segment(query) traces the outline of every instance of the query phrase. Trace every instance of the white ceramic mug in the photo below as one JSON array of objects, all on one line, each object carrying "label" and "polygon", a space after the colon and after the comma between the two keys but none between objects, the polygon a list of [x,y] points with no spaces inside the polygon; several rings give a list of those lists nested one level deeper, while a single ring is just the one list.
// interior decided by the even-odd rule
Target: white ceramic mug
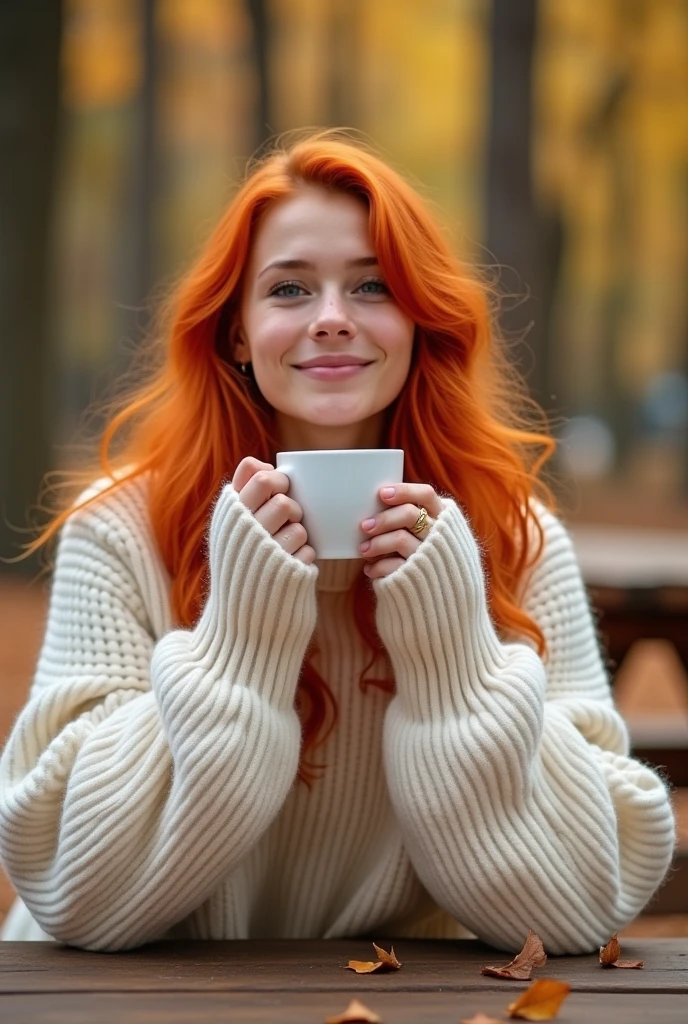
[{"label": "white ceramic mug", "polygon": [[403,482],[404,451],[400,449],[353,449],[277,452],[275,467],[290,478],[289,495],[302,507],[303,524],[308,534],[308,543],[315,549],[317,559],[350,559],[362,557],[358,546],[366,536],[360,528],[361,521],[387,508],[378,495],[382,486]]}]

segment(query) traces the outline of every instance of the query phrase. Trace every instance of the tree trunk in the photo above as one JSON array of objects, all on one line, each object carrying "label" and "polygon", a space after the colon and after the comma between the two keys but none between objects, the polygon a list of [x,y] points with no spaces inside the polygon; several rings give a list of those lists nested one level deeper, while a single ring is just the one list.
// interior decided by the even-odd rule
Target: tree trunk
[{"label": "tree trunk", "polygon": [[253,49],[256,73],[257,92],[255,106],[254,137],[254,148],[259,148],[275,133],[271,121],[270,85],[269,74],[270,45],[268,0],[247,0],[247,8],[252,27]]},{"label": "tree trunk", "polygon": [[[527,377],[532,395],[542,404],[548,405],[547,324],[561,246],[560,226],[542,222],[534,203],[531,164],[532,112],[532,66],[537,24],[537,0],[492,0],[492,63],[488,158],[487,231],[488,258],[496,260],[501,268],[500,282],[502,291],[508,294],[500,318],[501,329],[510,341],[510,350],[521,372]],[[545,271],[544,247],[551,250]]]},{"label": "tree trunk", "polygon": [[[54,377],[48,364],[47,317],[51,220],[56,162],[59,98],[59,66],[62,12],[59,0],[25,0],[0,4],[0,203],[0,397],[0,557],[17,557],[21,544],[33,538],[16,530],[27,526],[27,514],[38,498],[41,479],[51,463],[52,396],[50,390]],[[38,562],[32,559],[12,565],[0,564],[0,571],[35,575]]]},{"label": "tree trunk", "polygon": [[328,106],[329,124],[334,127],[358,127],[358,102],[357,88],[361,71],[361,57],[359,41],[360,33],[359,25],[362,17],[359,0],[330,0],[329,9],[329,47],[327,64],[329,77],[329,101]]},{"label": "tree trunk", "polygon": [[148,334],[154,313],[152,293],[157,279],[156,252],[156,198],[159,183],[158,162],[158,118],[159,44],[156,24],[157,0],[139,0],[141,68],[141,86],[134,111],[135,127],[128,171],[129,185],[123,214],[125,219],[124,242],[119,271],[119,308],[116,321],[116,337],[125,339],[125,344],[114,349],[110,366],[113,380],[118,381],[130,368],[133,352]]}]

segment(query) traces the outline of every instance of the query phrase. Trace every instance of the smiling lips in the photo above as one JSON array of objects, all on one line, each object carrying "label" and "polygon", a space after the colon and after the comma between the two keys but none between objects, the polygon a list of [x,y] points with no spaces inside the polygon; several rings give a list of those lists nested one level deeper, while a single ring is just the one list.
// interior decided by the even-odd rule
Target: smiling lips
[{"label": "smiling lips", "polygon": [[337,365],[321,365],[305,367],[295,367],[302,373],[309,377],[319,380],[336,380],[347,379],[356,375],[366,369],[372,363],[349,363]]},{"label": "smiling lips", "polygon": [[372,361],[353,353],[343,352],[321,353],[317,356],[306,360],[300,364],[294,364],[299,368],[308,368],[316,366],[334,366],[360,364],[365,364]]}]

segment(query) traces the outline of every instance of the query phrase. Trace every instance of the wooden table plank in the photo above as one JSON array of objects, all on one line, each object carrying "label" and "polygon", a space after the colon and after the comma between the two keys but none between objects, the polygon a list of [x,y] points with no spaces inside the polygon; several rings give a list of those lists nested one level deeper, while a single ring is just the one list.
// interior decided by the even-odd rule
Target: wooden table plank
[{"label": "wooden table plank", "polygon": [[[463,940],[379,940],[387,949],[392,941],[403,969],[388,974],[358,975],[344,968],[349,959],[375,959],[369,940],[331,940],[327,941],[265,940],[218,942],[162,942],[123,954],[90,953],[52,943],[0,942],[0,993],[131,992],[279,992],[306,993],[328,992],[361,996],[386,992],[502,992],[510,995],[523,989],[524,984],[480,975],[481,965],[500,965],[512,959],[478,942]],[[683,993],[688,1004],[688,939],[630,939],[623,942],[623,957],[644,959],[644,970],[602,969],[596,955],[573,957],[551,957],[535,976],[567,980],[577,992],[607,991],[617,993]]]},{"label": "wooden table plank", "polygon": [[[48,994],[0,997],[0,1019],[17,1024],[132,1024],[258,1024],[323,1024],[327,1017],[341,1013],[349,1002],[338,993],[312,993],[307,995],[255,993],[99,994],[91,993],[65,994],[58,999]],[[480,1011],[506,1020],[505,1010],[510,1000],[508,993],[397,993],[387,992],[364,997],[365,1004],[382,1018],[384,1024],[456,1024]],[[607,1024],[686,1024],[686,995],[617,994],[573,992],[564,1003],[557,1019],[562,1024],[593,1024],[602,1020]]]}]

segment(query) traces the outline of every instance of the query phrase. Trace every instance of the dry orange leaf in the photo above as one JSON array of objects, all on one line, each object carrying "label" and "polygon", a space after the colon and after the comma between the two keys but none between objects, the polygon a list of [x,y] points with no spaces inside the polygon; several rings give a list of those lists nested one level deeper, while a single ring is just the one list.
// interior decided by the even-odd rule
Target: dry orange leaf
[{"label": "dry orange leaf", "polygon": [[563,1001],[570,993],[571,987],[568,983],[558,981],[551,979],[541,979],[532,983],[526,991],[514,1002],[508,1005],[507,1012],[510,1017],[516,1017],[535,1021],[552,1019],[556,1016]]},{"label": "dry orange leaf", "polygon": [[383,968],[383,963],[379,961],[377,962],[366,962],[354,960],[350,960],[347,965],[347,968],[352,970],[359,974],[371,973],[379,969]]},{"label": "dry orange leaf", "polygon": [[481,1012],[480,1012],[470,1019],[465,1019],[460,1022],[460,1024],[504,1024],[504,1022],[495,1018],[487,1016]]},{"label": "dry orange leaf", "polygon": [[351,969],[360,974],[369,973],[379,970],[397,970],[402,966],[396,957],[392,946],[390,954],[382,948],[373,943],[375,949],[378,956],[378,962],[367,962],[351,960],[347,965],[347,969]]},{"label": "dry orange leaf", "polygon": [[354,998],[343,1013],[337,1016],[327,1018],[324,1024],[382,1024],[382,1019],[376,1014]]},{"label": "dry orange leaf", "polygon": [[547,959],[541,939],[530,929],[523,948],[513,961],[502,967],[485,966],[481,968],[481,974],[516,980],[531,980],[532,970],[543,965]]},{"label": "dry orange leaf", "polygon": [[382,948],[377,945],[373,942],[374,947],[380,961],[385,965],[394,969],[398,969],[402,966],[396,957],[392,946],[389,954]]},{"label": "dry orange leaf", "polygon": [[599,957],[601,965],[608,966],[615,962],[619,958],[621,951],[616,932],[612,938],[604,947],[600,947],[600,955]]},{"label": "dry orange leaf", "polygon": [[644,967],[644,961],[636,960],[637,961],[620,959],[621,949],[616,932],[612,938],[604,947],[600,947],[600,962],[603,967],[633,968],[639,969]]}]

